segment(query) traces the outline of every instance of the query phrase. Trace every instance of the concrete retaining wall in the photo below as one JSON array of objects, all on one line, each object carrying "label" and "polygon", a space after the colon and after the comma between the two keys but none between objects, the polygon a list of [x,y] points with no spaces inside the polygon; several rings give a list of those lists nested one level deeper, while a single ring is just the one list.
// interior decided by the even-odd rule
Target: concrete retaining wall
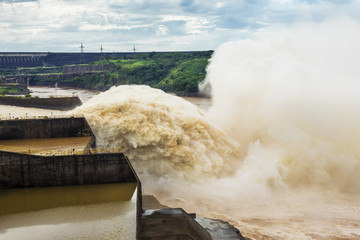
[{"label": "concrete retaining wall", "polygon": [[42,66],[44,57],[47,54],[35,54],[37,53],[31,54],[32,53],[26,54],[12,54],[8,53],[10,54],[0,54],[0,68],[6,68],[27,67],[33,67]]},{"label": "concrete retaining wall", "polygon": [[5,97],[0,97],[0,104],[5,105],[9,105],[25,107],[40,108],[48,109],[61,110],[70,110],[76,107],[76,106],[80,106],[82,103],[79,97],[65,97],[43,98],[27,98]]},{"label": "concrete retaining wall", "polygon": [[[61,66],[75,64],[85,64],[105,58],[110,57],[119,57],[135,55],[141,53],[153,53],[151,52],[112,52],[96,53],[92,52],[80,53],[67,53],[37,52],[0,52],[0,68],[32,67],[41,66]],[[157,54],[166,54],[171,52],[157,52]],[[195,51],[180,51],[183,53],[190,53]]]},{"label": "concrete retaining wall", "polygon": [[141,225],[141,240],[179,239],[194,240],[212,240],[211,236],[200,224],[196,222],[192,216],[186,213],[183,209],[179,208],[168,208],[170,209],[150,210],[146,210],[142,216]]},{"label": "concrete retaining wall", "polygon": [[6,152],[0,152],[0,188],[34,187],[57,186],[79,185],[86,184],[98,184],[128,182],[136,182],[137,180],[129,165],[127,158],[121,153],[106,154],[86,155],[56,156],[46,157]]},{"label": "concrete retaining wall", "polygon": [[125,55],[132,55],[138,53],[131,52],[99,53],[54,53],[46,52],[48,53],[37,52],[29,53],[16,52],[10,53],[2,52],[0,55],[0,68],[7,68],[28,67],[51,66],[61,66],[73,64],[85,64],[102,59],[106,56],[113,57],[119,57]]},{"label": "concrete retaining wall", "polygon": [[86,136],[94,136],[92,131],[85,118],[79,117],[81,118],[65,118],[43,119],[33,119],[11,120],[4,120],[0,121],[0,140],[17,139],[49,138],[77,137]]}]

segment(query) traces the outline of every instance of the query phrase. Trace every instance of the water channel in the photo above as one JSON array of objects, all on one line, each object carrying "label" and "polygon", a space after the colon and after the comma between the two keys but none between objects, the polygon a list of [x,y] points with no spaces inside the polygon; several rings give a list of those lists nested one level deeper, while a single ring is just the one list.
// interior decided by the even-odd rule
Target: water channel
[{"label": "water channel", "polygon": [[[260,162],[255,168],[251,165],[258,163],[252,159],[245,159],[237,175],[223,179],[204,178],[203,183],[189,183],[179,184],[172,188],[171,183],[162,177],[156,179],[152,178],[150,184],[155,187],[147,192],[156,195],[162,204],[172,207],[181,207],[190,212],[195,212],[200,216],[212,218],[218,218],[228,221],[238,227],[244,235],[259,239],[359,239],[360,233],[359,227],[360,215],[359,196],[355,194],[338,192],[330,188],[321,189],[313,188],[290,191],[269,192],[267,187],[271,187],[272,181],[266,188],[251,185],[251,177],[263,179],[264,173],[273,169],[265,164],[269,161]],[[98,204],[59,207],[29,212],[18,213],[0,217],[0,239],[134,239],[135,225],[135,213],[128,206],[134,206],[135,201],[133,196],[130,201],[109,202]],[[58,116],[66,115],[68,112],[5,106],[0,106],[0,118],[6,119],[19,117]],[[93,91],[70,89],[58,89],[42,87],[31,87],[33,96],[68,95],[79,95],[82,101],[86,102],[98,93]],[[211,99],[184,98],[205,111],[211,107]],[[182,180],[190,167],[185,163],[184,172],[175,171],[171,172]],[[148,168],[154,172],[161,171],[155,162],[149,161]],[[186,128],[202,122],[186,115],[191,124],[182,125]],[[271,153],[265,152],[260,152],[259,159],[271,160]],[[147,150],[150,145],[163,146],[149,140],[149,144],[143,148],[136,146],[139,152]],[[165,112],[152,112],[162,119],[166,117]],[[204,145],[196,143],[192,151],[203,148]],[[109,122],[100,122],[98,127],[102,127]],[[180,162],[175,162],[169,169],[178,166]],[[206,125],[200,124],[198,129],[203,129]],[[175,136],[183,133],[173,131]],[[258,150],[256,143],[252,151]],[[170,118],[169,125],[175,122]],[[196,141],[198,135],[192,135]],[[139,115],[134,111],[136,117],[145,115]],[[113,117],[110,112],[107,117]],[[167,189],[177,189],[171,192]],[[145,131],[142,137],[147,136]],[[210,140],[206,144],[212,144]],[[212,145],[212,149],[218,146]]]}]

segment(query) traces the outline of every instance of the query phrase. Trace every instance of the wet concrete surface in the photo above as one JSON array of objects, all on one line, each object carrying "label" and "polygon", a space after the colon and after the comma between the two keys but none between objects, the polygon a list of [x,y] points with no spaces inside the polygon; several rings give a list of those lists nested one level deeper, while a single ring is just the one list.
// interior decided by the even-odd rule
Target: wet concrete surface
[{"label": "wet concrete surface", "polygon": [[180,240],[204,239],[221,240],[249,240],[243,237],[238,229],[228,223],[218,219],[199,218],[194,214],[189,214],[180,208],[170,208],[162,204],[152,195],[144,195],[142,200],[144,213],[142,217],[142,239],[150,240],[157,239],[173,239]]}]

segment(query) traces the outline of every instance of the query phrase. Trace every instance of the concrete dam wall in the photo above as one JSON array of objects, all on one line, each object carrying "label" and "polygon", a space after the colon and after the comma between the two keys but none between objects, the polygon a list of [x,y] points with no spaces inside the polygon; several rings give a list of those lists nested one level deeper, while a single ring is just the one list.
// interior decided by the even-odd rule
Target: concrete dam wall
[{"label": "concrete dam wall", "polygon": [[126,182],[136,182],[137,180],[129,165],[127,158],[121,153],[106,154],[86,155],[54,156],[47,157],[7,152],[0,151],[0,188],[35,187],[58,186],[80,185],[87,184],[100,184]]},{"label": "concrete dam wall", "polygon": [[85,118],[79,117],[81,118],[69,118],[37,119],[24,119],[6,120],[0,121],[0,140],[17,139],[25,139],[48,138],[54,138],[75,137],[90,136],[95,137],[92,131]]},{"label": "concrete dam wall", "polygon": [[[29,67],[54,66],[61,66],[75,64],[86,64],[108,57],[120,57],[139,54],[144,53],[152,53],[150,52],[118,52],[90,53],[67,53],[39,52],[0,52],[0,68],[6,68]],[[190,53],[195,51],[180,51],[183,53]],[[168,52],[155,52],[158,53],[170,53]]]},{"label": "concrete dam wall", "polygon": [[101,59],[106,56],[113,57],[121,57],[119,56],[138,54],[133,52],[127,52],[105,53],[53,53],[49,52],[19,53],[8,53],[0,53],[0,68],[6,68],[29,67],[54,66],[61,66],[75,64],[85,64],[93,62]]},{"label": "concrete dam wall", "polygon": [[5,105],[9,105],[25,107],[40,108],[59,110],[70,110],[78,106],[82,105],[82,103],[79,97],[64,97],[42,98],[28,98],[6,97],[0,97],[0,104]]},{"label": "concrete dam wall", "polygon": [[26,67],[30,67],[43,66],[43,61],[45,57],[48,54],[44,53],[0,53],[0,68],[7,68]]},{"label": "concrete dam wall", "polygon": [[[108,153],[59,155],[43,156],[3,151],[0,150],[0,190],[23,189],[29,188],[36,189],[50,187],[80,186],[102,186],[101,190],[98,194],[111,190],[117,184],[127,183],[136,184],[137,191],[136,212],[136,239],[139,239],[140,233],[142,209],[142,197],[141,184],[135,172],[126,156],[121,153]],[[0,140],[25,139],[32,139],[35,141],[39,138],[75,138],[83,136],[91,136],[93,139],[92,146],[95,147],[95,137],[85,118],[73,118],[48,119],[40,119],[6,120],[0,121]],[[42,209],[48,207],[56,207],[57,201],[67,203],[70,197],[69,193],[61,197],[57,195],[57,198],[65,198],[60,200],[52,199],[47,199],[45,206],[32,206],[31,200],[36,198],[31,198],[27,195],[30,202],[24,202],[30,206],[20,206],[25,209]],[[18,207],[17,209],[0,209],[0,216],[2,211],[6,213],[5,214],[18,211]],[[104,198],[107,201],[116,197],[101,196],[95,200],[99,201]],[[80,199],[80,202],[87,202],[87,199]],[[116,195],[122,195],[121,192]],[[133,195],[131,192],[129,198]]]},{"label": "concrete dam wall", "polygon": [[[195,214],[188,214],[181,209],[160,209],[155,206],[154,208],[143,209],[143,203],[141,182],[126,156],[121,153],[109,153],[56,155],[44,156],[4,151],[0,150],[0,191],[4,194],[0,200],[0,216],[8,214],[74,205],[80,205],[113,201],[119,201],[119,199],[131,199],[136,185],[136,210],[134,218],[136,222],[136,240],[145,240],[176,239],[201,240],[225,240],[236,239],[245,240],[236,228],[225,228],[223,223],[216,222],[216,220],[201,219],[205,227],[199,223]],[[25,139],[36,141],[40,138],[45,138],[47,142],[52,138],[76,138],[80,136],[95,136],[84,118],[60,118],[58,119],[40,119],[8,120],[0,121],[0,140]],[[121,184],[132,185],[130,193],[119,192],[120,187],[115,189],[112,187]],[[113,195],[124,195],[118,199]],[[94,199],[89,198],[95,195]],[[90,193],[88,189],[93,189]]]}]

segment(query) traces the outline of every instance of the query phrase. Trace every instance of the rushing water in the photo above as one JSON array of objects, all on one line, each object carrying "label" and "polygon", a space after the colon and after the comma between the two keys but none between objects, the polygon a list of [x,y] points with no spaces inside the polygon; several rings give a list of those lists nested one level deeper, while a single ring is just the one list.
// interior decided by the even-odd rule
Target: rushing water
[{"label": "rushing water", "polygon": [[[285,165],[273,166],[277,151],[264,151],[259,141],[255,141],[248,154],[256,154],[250,158],[243,158],[239,145],[207,118],[205,113],[182,99],[145,86],[120,86],[98,95],[76,110],[75,114],[84,114],[96,135],[98,144],[111,147],[120,146],[130,158],[142,181],[146,193],[155,194],[163,204],[174,207],[182,207],[191,212],[197,212],[198,215],[226,220],[238,227],[244,235],[258,239],[358,239],[360,235],[359,220],[360,199],[357,193],[341,192],[345,189],[337,189],[335,184],[328,182],[326,187],[310,183],[315,181],[306,177],[296,185],[291,181],[273,178],[277,173],[279,167],[285,167]],[[341,180],[350,182],[357,176],[347,175]],[[298,170],[306,174],[307,168]],[[342,163],[338,162],[340,168]]]},{"label": "rushing water", "polygon": [[[182,207],[191,212],[196,212],[202,216],[220,218],[228,221],[238,227],[244,235],[257,239],[360,239],[360,149],[357,144],[360,140],[360,85],[359,81],[360,71],[358,64],[360,60],[360,26],[345,19],[300,27],[295,27],[290,31],[280,31],[270,36],[258,36],[257,40],[247,40],[227,43],[216,50],[209,66],[204,89],[212,89],[212,106],[207,113],[185,100],[145,86],[118,86],[95,96],[76,109],[70,114],[83,114],[96,134],[98,144],[105,147],[121,147],[129,157],[141,179],[146,193],[156,194],[162,204],[174,207]],[[6,117],[8,112],[0,112]]]},{"label": "rushing water", "polygon": [[[327,191],[318,188],[308,189],[299,188],[295,191],[269,192],[268,188],[260,185],[256,187],[240,179],[246,176],[209,177],[206,171],[213,171],[207,166],[195,170],[188,156],[205,153],[204,146],[213,142],[219,146],[207,145],[210,149],[227,147],[234,144],[232,141],[228,142],[224,139],[219,142],[213,136],[222,135],[221,130],[215,127],[209,132],[212,136],[205,136],[197,135],[197,129],[207,129],[209,123],[199,125],[199,121],[205,120],[205,113],[177,97],[165,95],[147,88],[143,89],[149,95],[131,93],[131,87],[126,87],[122,89],[131,96],[123,97],[125,107],[135,107],[134,111],[129,111],[130,115],[120,114],[125,110],[119,104],[104,102],[110,108],[114,108],[115,112],[104,109],[105,115],[100,112],[91,111],[101,116],[101,121],[95,121],[96,114],[87,118],[105,147],[110,144],[121,145],[124,140],[133,144],[146,134],[153,133],[146,123],[145,118],[134,114],[138,112],[144,115],[149,114],[157,116],[169,127],[176,129],[179,120],[184,125],[176,131],[170,131],[165,135],[158,135],[154,143],[148,139],[145,146],[133,145],[135,152],[139,151],[140,155],[130,154],[134,165],[142,152],[147,153],[149,161],[137,166],[137,171],[142,179],[145,193],[155,194],[163,204],[174,207],[182,207],[189,212],[196,212],[198,215],[226,220],[238,227],[244,235],[258,239],[358,239],[360,235],[360,197],[356,194],[342,193],[329,187]],[[20,239],[30,232],[39,237],[39,231],[44,231],[46,236],[61,236],[60,232],[66,229],[77,236],[74,231],[73,220],[66,216],[75,212],[76,216],[87,211],[88,215],[76,220],[77,226],[83,233],[88,232],[96,236],[100,230],[94,220],[95,213],[104,212],[100,218],[104,224],[104,229],[110,227],[109,233],[116,235],[112,226],[122,228],[118,222],[123,218],[131,219],[128,214],[115,216],[110,214],[114,209],[122,209],[121,204],[112,204],[108,203],[89,207],[67,207],[45,210],[38,212],[13,215],[7,222],[20,222],[28,227],[13,228],[6,232],[8,236],[15,236]],[[177,151],[171,146],[178,141],[170,141],[174,137],[185,133],[189,137],[186,141],[195,140],[183,149],[196,147],[198,150],[190,152]],[[1,112],[5,117],[15,109],[19,117],[31,111],[25,108],[0,106],[9,112]],[[246,172],[251,176],[258,176],[261,181],[261,171],[265,171],[270,166],[259,167],[256,171],[248,166]],[[124,120],[117,113],[132,120],[126,122],[127,128],[119,127],[119,140],[114,134],[113,128],[119,124],[124,125]],[[142,125],[148,129],[143,134],[137,135],[138,128],[129,123],[134,123],[142,118]],[[159,161],[170,160],[166,155],[179,153],[178,160],[171,164],[159,164]],[[31,109],[32,114],[46,115],[55,114],[52,110]],[[158,122],[154,118],[154,126],[156,131],[165,132],[170,130]],[[56,224],[50,223],[45,227],[42,222],[49,218],[56,222],[60,215],[61,222]],[[105,95],[97,97],[118,103],[121,96],[110,98]],[[170,102],[178,102],[175,106],[156,111]],[[208,98],[200,101],[206,105],[205,109],[209,109],[211,102]],[[133,96],[143,96],[147,103],[141,103]],[[183,116],[182,110],[193,113]],[[34,217],[42,220],[32,224]],[[181,162],[180,157],[188,159],[188,162]],[[212,168],[219,173],[221,167]],[[88,107],[95,103],[102,101],[94,100]],[[86,218],[90,219],[87,224],[83,222]],[[113,117],[114,122],[109,121],[108,117]],[[159,153],[165,157],[159,160]],[[138,109],[139,107],[147,109],[146,111]],[[59,116],[66,113],[59,111]],[[223,161],[228,162],[227,155]],[[101,131],[109,138],[102,136]],[[165,119],[173,115],[173,119]],[[205,142],[201,142],[200,138],[204,138]],[[48,87],[50,93],[54,90]],[[159,142],[163,137],[165,142]],[[152,100],[158,101],[156,105]],[[140,90],[135,87],[135,92]],[[110,127],[110,131],[105,130]],[[212,135],[212,131],[217,134]],[[183,173],[185,171],[192,174]],[[148,96],[157,96],[152,98]],[[195,125],[191,127],[190,123]]]},{"label": "rushing water", "polygon": [[215,51],[208,68],[204,89],[212,89],[212,107],[207,113],[181,99],[144,86],[125,86],[114,88],[93,98],[73,112],[84,114],[98,138],[98,143],[107,146],[120,146],[130,158],[144,185],[144,190],[156,195],[164,205],[180,206],[208,217],[218,217],[233,223],[247,236],[259,239],[360,239],[360,151],[358,145],[360,138],[360,96],[359,69],[357,64],[360,60],[360,25],[345,19],[318,24],[301,26],[288,30],[276,31],[273,35],[260,36],[255,40],[246,40],[226,43]]}]

